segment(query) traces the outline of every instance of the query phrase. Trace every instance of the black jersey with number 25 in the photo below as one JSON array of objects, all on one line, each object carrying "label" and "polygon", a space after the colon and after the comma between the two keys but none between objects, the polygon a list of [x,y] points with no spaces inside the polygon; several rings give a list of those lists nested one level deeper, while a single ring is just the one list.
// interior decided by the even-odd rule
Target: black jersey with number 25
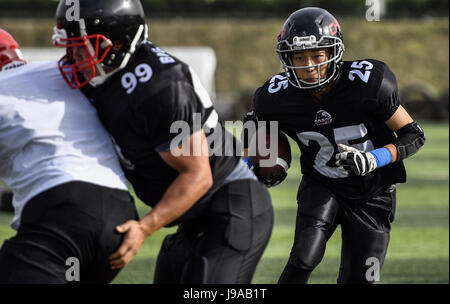
[{"label": "black jersey with number 25", "polygon": [[[155,206],[179,173],[163,161],[158,152],[168,152],[197,131],[204,129],[209,144],[214,139],[221,139],[220,143],[215,142],[216,146],[223,146],[224,141],[231,142],[235,140],[231,134],[225,131],[206,91],[195,73],[189,66],[148,41],[143,42],[126,68],[114,75],[104,84],[97,88],[88,87],[84,90],[85,94],[93,100],[101,120],[113,139],[127,178],[133,186],[138,197],[145,203],[151,206]],[[189,218],[192,212],[217,190],[236,166],[239,160],[239,156],[225,156],[230,154],[211,153],[210,144],[210,162],[214,183],[211,189],[179,221]],[[222,132],[214,132],[220,128]]]},{"label": "black jersey with number 25", "polygon": [[290,85],[284,73],[275,75],[256,91],[254,99],[255,112],[259,120],[279,122],[279,128],[297,142],[301,152],[300,162],[302,174],[325,184],[336,194],[353,199],[364,199],[378,194],[392,184],[406,182],[406,174],[403,162],[396,162],[376,170],[362,177],[349,176],[340,171],[335,164],[335,155],[339,153],[337,144],[349,145],[364,151],[380,148],[389,143],[395,138],[394,132],[389,129],[385,123],[395,112],[400,105],[396,80],[394,75],[385,63],[371,59],[354,61],[344,61],[340,77],[324,100],[318,101],[309,94]]}]

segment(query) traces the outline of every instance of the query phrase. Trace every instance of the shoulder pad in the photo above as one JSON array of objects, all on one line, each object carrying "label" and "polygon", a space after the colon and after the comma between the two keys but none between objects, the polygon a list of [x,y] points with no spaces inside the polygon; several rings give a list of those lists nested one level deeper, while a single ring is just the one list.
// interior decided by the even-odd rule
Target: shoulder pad
[{"label": "shoulder pad", "polygon": [[[362,80],[362,82],[367,83],[371,80],[380,78],[380,75],[382,75],[386,65],[385,63],[374,59],[359,59],[361,60],[345,61],[342,67],[343,75],[352,81],[356,79],[358,80]],[[376,74],[375,78],[372,76]]]},{"label": "shoulder pad", "polygon": [[190,74],[188,65],[165,51],[149,41],[144,41],[141,45],[135,57],[127,68],[128,72],[136,73],[136,69],[139,69],[139,65],[149,65],[152,73],[151,80],[151,86],[146,86],[146,89],[155,92],[164,87],[171,81],[186,81],[191,82]]},{"label": "shoulder pad", "polygon": [[141,47],[142,48],[146,51],[147,55],[151,55],[150,56],[155,58],[157,62],[158,62],[162,65],[165,65],[177,63],[178,60],[174,57],[156,45],[151,42],[147,40],[146,40],[142,42]]},{"label": "shoulder pad", "polygon": [[259,87],[256,91],[254,97],[254,103],[255,109],[257,113],[270,113],[273,108],[273,102],[281,97],[287,97],[290,88],[293,88],[289,83],[286,73],[283,72],[275,75],[265,82],[263,86]]},{"label": "shoulder pad", "polygon": [[266,87],[266,92],[270,94],[274,94],[285,90],[289,87],[289,83],[288,78],[285,72],[284,72],[277,74],[272,77],[268,80],[267,80],[263,86],[265,89]]},{"label": "shoulder pad", "polygon": [[359,59],[361,60],[345,61],[342,68],[342,76],[343,80],[351,86],[356,92],[361,91],[360,94],[370,98],[375,98],[382,82],[387,65],[383,62],[373,59]]},{"label": "shoulder pad", "polygon": [[153,70],[159,74],[168,74],[171,76],[176,78],[178,73],[180,73],[180,70],[186,71],[188,65],[172,55],[149,41],[145,41],[141,44],[141,48],[134,61],[135,66],[141,63],[149,63]]}]

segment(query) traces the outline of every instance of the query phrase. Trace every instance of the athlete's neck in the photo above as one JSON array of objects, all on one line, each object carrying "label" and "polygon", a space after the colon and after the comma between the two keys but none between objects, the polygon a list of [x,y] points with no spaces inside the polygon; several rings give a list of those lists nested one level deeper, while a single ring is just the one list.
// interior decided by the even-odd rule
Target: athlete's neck
[{"label": "athlete's neck", "polygon": [[312,95],[319,101],[323,100],[325,97],[331,90],[334,85],[334,83],[332,83],[326,87],[319,92],[315,94]]}]

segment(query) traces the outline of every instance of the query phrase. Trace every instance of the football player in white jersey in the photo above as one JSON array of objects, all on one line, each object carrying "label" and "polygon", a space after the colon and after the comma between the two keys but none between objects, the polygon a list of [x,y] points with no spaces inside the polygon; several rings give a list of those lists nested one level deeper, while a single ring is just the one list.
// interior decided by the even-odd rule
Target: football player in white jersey
[{"label": "football player in white jersey", "polygon": [[119,272],[110,268],[108,257],[121,245],[123,236],[114,232],[115,227],[125,221],[137,218],[137,212],[110,138],[97,117],[97,112],[81,92],[68,88],[59,71],[55,62],[26,63],[18,51],[18,45],[10,35],[0,28],[0,177],[14,193],[13,203],[15,211],[12,227],[17,230],[17,235],[3,242],[0,252],[0,283],[67,283],[72,281],[84,283],[109,283]]},{"label": "football player in white jersey", "polygon": [[[0,71],[8,69],[26,64],[22,54],[16,41],[12,38],[10,34],[5,31],[0,29],[0,41],[3,41],[0,44]],[[13,195],[11,190],[0,185],[0,211],[13,211],[12,202],[12,197]]]}]

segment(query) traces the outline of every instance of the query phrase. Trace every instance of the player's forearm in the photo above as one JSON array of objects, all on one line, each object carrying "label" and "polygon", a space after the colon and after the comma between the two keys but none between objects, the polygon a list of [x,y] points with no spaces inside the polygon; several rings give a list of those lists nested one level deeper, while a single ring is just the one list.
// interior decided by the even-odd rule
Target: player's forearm
[{"label": "player's forearm", "polygon": [[397,160],[397,151],[396,147],[392,144],[387,144],[389,145],[384,146],[384,148],[387,148],[391,154],[391,162],[396,162]]},{"label": "player's forearm", "polygon": [[397,138],[389,145],[385,146],[392,154],[392,162],[401,161],[415,154],[424,144],[426,139],[423,131],[417,122],[413,120],[413,119],[404,108],[400,105],[394,114],[385,122],[388,127],[397,134]]},{"label": "player's forearm", "polygon": [[150,235],[162,227],[170,223],[182,215],[190,208],[211,188],[213,181],[211,171],[207,172],[190,172],[180,173],[179,175],[167,189],[162,198],[156,206],[143,218],[140,221],[145,231]]},{"label": "player's forearm", "polygon": [[[423,131],[420,127],[417,122],[414,121],[407,124],[396,130],[397,138],[390,144],[385,145],[383,148],[386,148],[390,153],[391,158],[386,159],[382,166],[398,161],[400,161],[416,153],[424,145],[425,141],[425,135]],[[375,151],[371,151],[373,155]],[[377,167],[381,167],[379,163]]]},{"label": "player's forearm", "polygon": [[422,148],[424,144],[426,139],[425,135],[423,131],[416,121],[410,123],[403,126],[403,127],[396,131],[397,137],[392,143],[396,150],[397,156],[397,160],[403,160],[413,155]]}]

